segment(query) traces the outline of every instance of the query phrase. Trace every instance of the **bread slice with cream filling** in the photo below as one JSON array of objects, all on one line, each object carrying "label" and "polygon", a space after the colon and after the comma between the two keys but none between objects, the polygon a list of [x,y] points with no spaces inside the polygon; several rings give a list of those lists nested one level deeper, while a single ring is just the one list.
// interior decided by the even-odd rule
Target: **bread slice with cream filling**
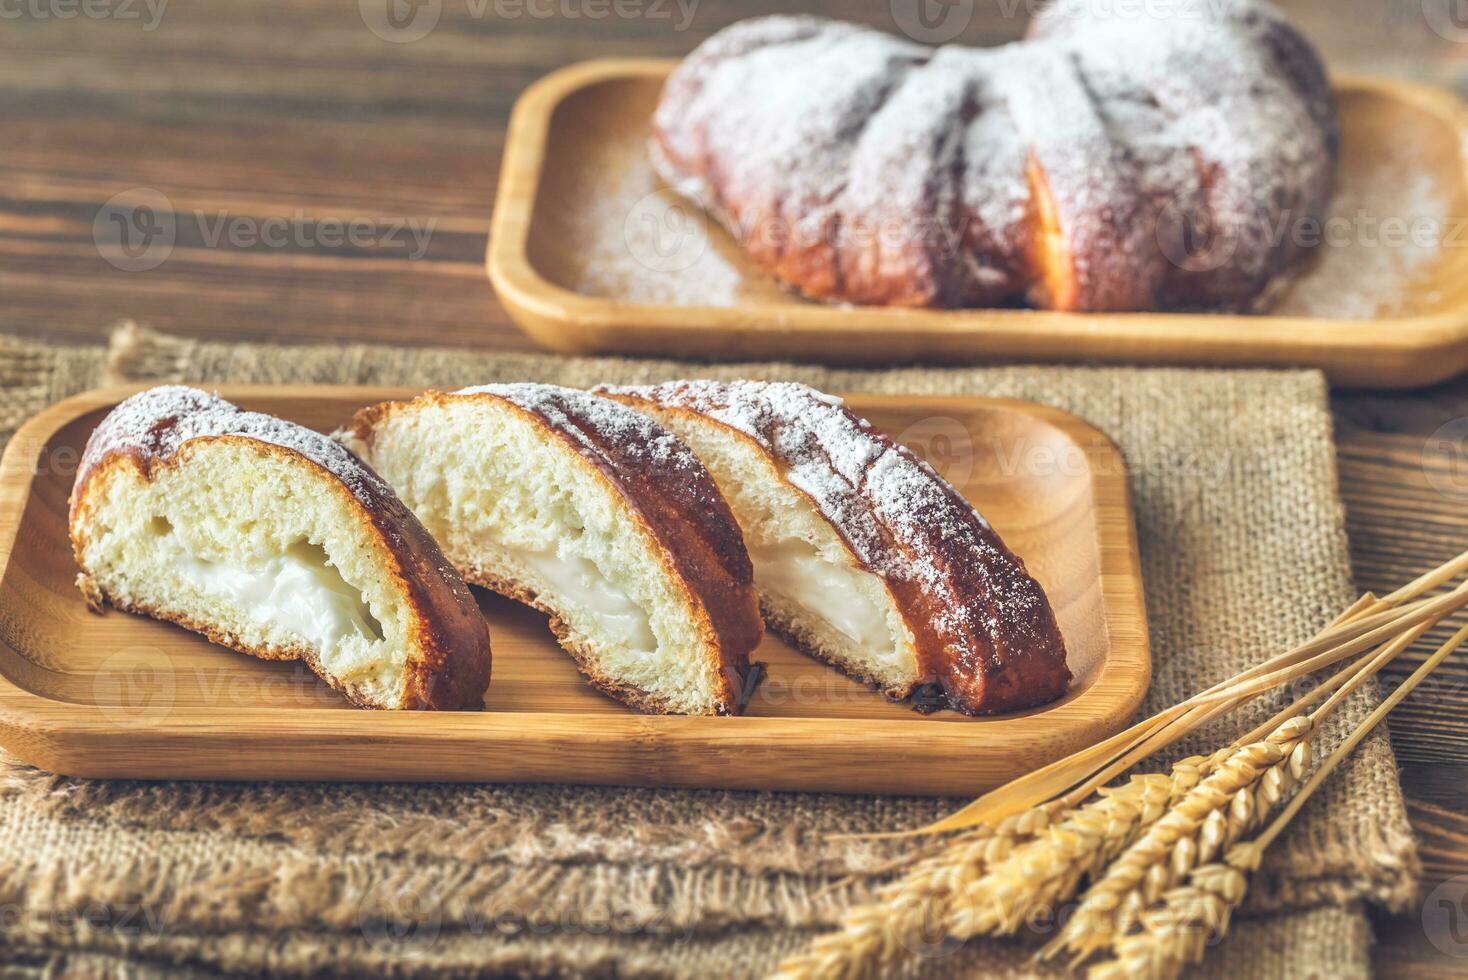
[{"label": "bread slice with cream filling", "polygon": [[133,395],[105,417],[88,442],[70,501],[70,536],[79,570],[78,585],[94,609],[105,604],[178,624],[224,645],[264,659],[301,660],[360,707],[419,709],[480,709],[490,676],[491,656],[487,627],[467,586],[423,528],[383,481],[329,437],[281,419],[241,410],[225,400],[189,387],[164,386]]},{"label": "bread slice with cream filling", "polygon": [[804,652],[924,711],[946,706],[972,715],[1039,705],[1063,695],[1070,680],[1063,640],[1044,591],[974,507],[925,463],[844,408],[839,400],[803,385],[785,383],[686,381],[647,387],[604,387],[595,390],[646,413],[685,440],[714,475],[743,530],[767,623]]},{"label": "bread slice with cream filling", "polygon": [[546,611],[560,643],[594,685],[640,711],[685,714],[729,714],[741,711],[755,676],[747,657],[763,635],[748,557],[728,506],[698,459],[668,431],[626,406],[578,390],[534,383],[474,387],[450,394],[430,392],[408,402],[388,402],[361,411],[336,437],[387,478],[470,581]]}]

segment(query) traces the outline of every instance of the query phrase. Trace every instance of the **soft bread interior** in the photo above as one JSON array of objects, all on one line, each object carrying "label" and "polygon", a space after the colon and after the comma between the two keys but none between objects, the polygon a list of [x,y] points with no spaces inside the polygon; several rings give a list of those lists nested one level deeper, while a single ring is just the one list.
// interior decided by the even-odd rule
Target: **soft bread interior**
[{"label": "soft bread interior", "polygon": [[115,605],[171,620],[258,655],[279,659],[305,657],[329,680],[359,701],[382,707],[401,707],[414,616],[386,560],[384,549],[355,500],[310,462],[239,438],[188,442],[171,462],[156,466],[149,482],[129,459],[101,468],[85,487],[80,558],[88,592],[102,591]]},{"label": "soft bread interior", "polygon": [[1034,211],[1033,234],[1031,261],[1037,278],[1031,285],[1031,296],[1039,306],[1062,310],[1074,309],[1078,305],[1079,292],[1070,245],[1046,176],[1032,157],[1027,164],[1027,174]]},{"label": "soft bread interior", "polygon": [[862,566],[838,532],[820,513],[811,499],[784,479],[775,461],[749,436],[691,411],[664,409],[638,402],[637,406],[683,439],[710,471],[739,523],[753,564],[755,583],[766,619],[772,627],[792,637],[804,650],[880,687],[895,697],[904,697],[920,682],[915,640],[885,582]]},{"label": "soft bread interior", "polygon": [[619,491],[588,460],[526,412],[493,397],[448,398],[444,402],[410,406],[378,419],[368,444],[348,441],[391,485],[469,580],[534,604],[559,620],[562,642],[593,681],[642,707],[675,713],[704,714],[719,708],[718,652],[708,650],[706,613],[692,599],[657,541]]}]

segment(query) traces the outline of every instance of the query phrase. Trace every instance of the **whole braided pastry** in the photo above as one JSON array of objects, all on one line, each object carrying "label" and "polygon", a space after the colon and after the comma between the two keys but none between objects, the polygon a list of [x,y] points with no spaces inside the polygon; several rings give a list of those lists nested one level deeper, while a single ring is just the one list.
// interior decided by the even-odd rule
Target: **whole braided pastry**
[{"label": "whole braided pastry", "polygon": [[762,268],[808,297],[865,304],[952,308],[1029,302],[1056,310],[1109,311],[1184,308],[1249,309],[1301,255],[1302,223],[1317,221],[1330,193],[1338,141],[1336,111],[1324,69],[1310,45],[1276,9],[1258,0],[1181,0],[1148,17],[1141,6],[1058,0],[1032,20],[1026,40],[994,49],[926,48],[864,27],[814,18],[776,16],[737,23],[701,45],[670,75],[656,111],[651,153],[664,180],[721,220]]}]

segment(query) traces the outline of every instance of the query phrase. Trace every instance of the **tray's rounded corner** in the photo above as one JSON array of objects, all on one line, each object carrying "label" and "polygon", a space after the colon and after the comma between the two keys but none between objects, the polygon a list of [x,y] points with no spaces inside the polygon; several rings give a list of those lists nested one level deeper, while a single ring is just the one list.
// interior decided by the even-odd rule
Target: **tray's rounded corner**
[{"label": "tray's rounded corner", "polygon": [[130,395],[149,386],[145,384],[126,384],[95,388],[74,395],[45,407],[22,423],[6,443],[0,457],[0,573],[6,568],[19,528],[19,516],[31,492],[33,476],[42,462],[44,447],[60,429],[87,412],[110,407]]},{"label": "tray's rounded corner", "polygon": [[1383,98],[1414,105],[1439,117],[1468,135],[1468,102],[1449,89],[1401,78],[1352,73],[1332,78],[1332,86],[1339,92],[1367,92]]},{"label": "tray's rounded corner", "polygon": [[565,292],[539,275],[522,253],[508,253],[496,250],[492,236],[485,262],[490,282],[502,306],[519,329],[540,346],[556,353],[576,355],[606,353],[613,347],[603,340],[608,328],[596,318],[586,319],[573,310],[575,294],[561,295]]},{"label": "tray's rounded corner", "polygon": [[19,686],[0,672],[0,748],[25,764],[54,774],[70,776],[89,776],[86,760],[70,747],[76,726],[68,725],[65,716],[65,702],[57,702]]},{"label": "tray's rounded corner", "polygon": [[1016,399],[1061,431],[1074,444],[1082,450],[1103,453],[1115,459],[1115,467],[1124,478],[1128,471],[1125,454],[1120,445],[1106,432],[1084,416],[1064,408],[1021,399]]},{"label": "tray's rounded corner", "polygon": [[148,381],[105,385],[85,390],[48,405],[30,417],[17,428],[7,447],[6,457],[10,455],[10,447],[25,440],[33,441],[40,436],[48,437],[58,429],[85,412],[111,405],[152,386]]},{"label": "tray's rounded corner", "polygon": [[655,77],[667,74],[678,62],[677,58],[637,57],[602,57],[583,60],[554,69],[531,83],[521,92],[512,111],[517,112],[539,111],[547,107],[552,108],[573,92],[610,79],[636,75]]},{"label": "tray's rounded corner", "polygon": [[[1098,533],[1097,543],[1103,583],[1103,602],[1108,640],[1112,648],[1098,676],[1079,701],[1107,679],[1108,673],[1126,672],[1120,699],[1113,702],[1113,713],[1107,716],[1110,729],[1101,735],[1106,738],[1123,728],[1143,703],[1153,677],[1153,660],[1133,495],[1126,455],[1118,443],[1105,431],[1079,414],[1051,406],[1039,405],[1047,422],[1053,425],[1085,455],[1089,463],[1093,500],[1099,522],[1119,523],[1123,533],[1111,537]],[[1121,593],[1105,588],[1107,580],[1128,582],[1130,587]]]},{"label": "tray's rounded corner", "polygon": [[[984,403],[1019,411],[1054,430],[1081,454],[1087,467],[1092,505],[1096,513],[1096,544],[1101,576],[1101,595],[1109,655],[1085,688],[1049,708],[1041,707],[1034,715],[1067,727],[1067,737],[1079,748],[1121,731],[1139,710],[1150,688],[1154,668],[1132,488],[1126,456],[1114,439],[1089,419],[1067,409],[1022,398],[984,396]],[[861,394],[847,397],[912,405],[914,397]],[[972,402],[971,396],[926,396],[933,403]]]},{"label": "tray's rounded corner", "polygon": [[1339,387],[1356,387],[1370,389],[1418,389],[1450,381],[1468,371],[1468,307],[1428,316],[1378,324],[1385,329],[1392,330],[1399,345],[1395,363],[1384,367],[1379,359],[1366,363],[1362,356],[1336,369],[1327,368],[1325,372],[1331,383]]}]

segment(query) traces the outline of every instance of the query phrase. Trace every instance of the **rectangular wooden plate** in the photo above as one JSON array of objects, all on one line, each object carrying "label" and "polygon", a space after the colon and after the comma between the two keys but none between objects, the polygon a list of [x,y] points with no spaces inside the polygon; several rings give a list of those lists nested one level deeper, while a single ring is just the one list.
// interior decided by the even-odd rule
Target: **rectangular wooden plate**
[{"label": "rectangular wooden plate", "polygon": [[[1020,309],[922,310],[813,304],[784,291],[752,264],[728,235],[662,187],[646,160],[650,116],[673,60],[634,59],[589,61],[554,73],[527,89],[513,112],[487,256],[490,279],[513,318],[535,341],[558,351],[750,359],[777,358],[856,362],[1017,360],[1319,366],[1339,385],[1403,388],[1440,381],[1468,369],[1468,218],[1468,108],[1446,92],[1398,81],[1350,78],[1336,84],[1343,129],[1341,182],[1432,179],[1440,189],[1442,248],[1433,259],[1412,268],[1410,285],[1396,306],[1365,320],[1273,315],[1143,314],[1079,314]],[[1365,220],[1414,219],[1416,215],[1367,215]]]},{"label": "rectangular wooden plate", "polygon": [[[42,412],[19,431],[0,461],[0,744],[18,757],[49,770],[92,777],[563,782],[724,788],[963,794],[990,787],[1120,730],[1143,698],[1151,674],[1147,631],[1125,467],[1105,436],[1070,414],[1030,403],[978,398],[850,397],[851,407],[928,458],[983,510],[1048,591],[1067,641],[1074,688],[1056,704],[1013,715],[971,719],[948,711],[925,716],[891,703],[768,637],[754,656],[769,666],[744,718],[640,716],[589,688],[549,634],[542,615],[488,593],[478,594],[493,637],[493,677],[484,712],[430,713],[355,710],[299,664],[263,662],[229,651],[177,627],[114,611],[90,614],[79,595],[66,530],[67,499],[79,454],[96,422],[133,389],[109,389],[78,396]],[[417,393],[401,388],[225,386],[223,397],[327,432],[364,404]]]}]

